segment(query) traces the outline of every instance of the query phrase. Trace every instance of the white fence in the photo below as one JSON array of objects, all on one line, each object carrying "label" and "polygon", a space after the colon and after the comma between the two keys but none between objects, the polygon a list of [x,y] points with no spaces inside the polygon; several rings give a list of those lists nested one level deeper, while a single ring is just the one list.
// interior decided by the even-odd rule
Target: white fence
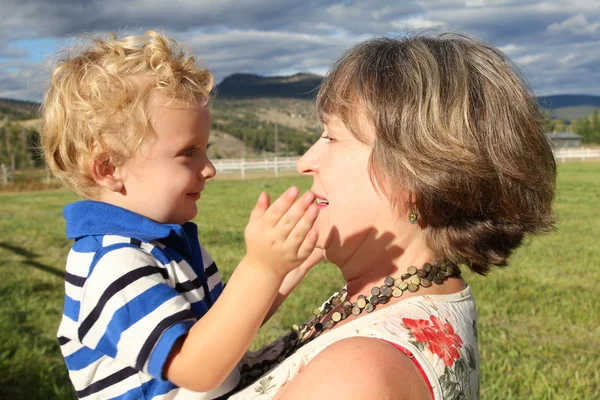
[{"label": "white fence", "polygon": [[555,149],[554,153],[556,160],[562,163],[568,160],[580,161],[584,162],[590,159],[600,159],[600,148],[564,148],[562,149]]},{"label": "white fence", "polygon": [[218,173],[225,173],[240,172],[242,179],[246,179],[246,172],[253,171],[273,171],[274,176],[278,177],[280,171],[292,171],[296,170],[296,165],[300,157],[276,157],[272,159],[257,160],[233,159],[223,159],[211,160],[213,163]]},{"label": "white fence", "polygon": [[[252,171],[272,171],[274,176],[278,177],[280,171],[292,171],[296,169],[296,164],[300,157],[276,157],[272,159],[253,160],[237,159],[222,159],[212,160],[218,173],[222,174],[241,173],[242,180],[246,178],[246,173]],[[554,154],[557,161],[563,163],[567,161],[583,161],[595,159],[600,160],[600,148],[564,148],[554,150]]]}]

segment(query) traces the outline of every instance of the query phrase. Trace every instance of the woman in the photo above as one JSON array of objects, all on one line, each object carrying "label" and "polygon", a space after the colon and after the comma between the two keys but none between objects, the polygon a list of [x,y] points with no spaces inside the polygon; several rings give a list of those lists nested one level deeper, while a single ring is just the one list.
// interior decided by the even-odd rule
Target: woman
[{"label": "woman", "polygon": [[538,105],[505,56],[496,48],[460,34],[371,39],[352,48],[333,66],[320,89],[316,105],[325,129],[322,138],[300,159],[297,170],[313,178],[312,190],[318,197],[321,209],[316,225],[325,257],[340,268],[348,286],[327,302],[305,326],[295,327],[285,338],[251,356],[241,368],[247,380],[263,377],[232,398],[335,399],[446,399],[479,397],[479,366],[475,305],[469,286],[461,279],[459,264],[485,276],[492,265],[505,266],[510,253],[521,244],[524,235],[549,231],[553,223],[551,208],[554,193],[556,169],[551,149],[541,130]]}]

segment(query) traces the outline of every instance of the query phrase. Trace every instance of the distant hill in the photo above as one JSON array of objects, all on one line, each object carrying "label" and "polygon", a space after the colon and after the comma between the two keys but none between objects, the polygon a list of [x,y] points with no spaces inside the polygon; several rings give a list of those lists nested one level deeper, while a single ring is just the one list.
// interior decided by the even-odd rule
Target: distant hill
[{"label": "distant hill", "polygon": [[[274,77],[266,77],[250,74],[238,74],[227,76],[217,87],[217,96],[231,98],[289,98],[312,99],[316,96],[316,91],[324,78],[318,75],[300,73],[292,76]],[[551,111],[554,117],[567,120],[573,120],[589,114],[596,108],[600,108],[600,96],[590,95],[574,95],[566,94],[562,95],[541,96],[537,97],[538,102],[543,108]]]},{"label": "distant hill", "polygon": [[538,97],[538,102],[543,109],[550,110],[553,117],[569,122],[574,120],[591,114],[596,109],[600,109],[600,96],[588,95],[555,95],[551,96],[542,96]]},{"label": "distant hill", "polygon": [[[294,156],[303,154],[320,135],[321,129],[314,112],[314,104],[311,100],[298,98],[231,98],[218,96],[211,105],[211,146],[209,150],[209,156],[214,159],[227,158],[251,158],[271,156],[275,150],[274,131],[278,130],[278,156]],[[40,104],[0,98],[0,159],[0,163],[11,162],[4,159],[3,146],[7,134],[5,129],[10,129],[9,135],[14,136],[15,142],[21,140],[19,134],[25,129],[39,132],[41,123],[38,112]],[[31,159],[25,152],[22,157],[17,159],[17,167],[24,166],[18,161]]]},{"label": "distant hill", "polygon": [[551,113],[553,117],[567,122],[571,122],[584,116],[592,114],[595,109],[600,109],[600,107],[590,106],[575,106],[571,107],[567,107],[555,108],[551,109]]},{"label": "distant hill", "polygon": [[538,101],[541,106],[547,109],[552,109],[583,106],[591,106],[596,108],[600,108],[600,96],[590,95],[574,95],[566,94],[564,95],[538,96]]},{"label": "distant hill", "polygon": [[[248,74],[235,74],[227,77],[217,87],[218,93],[211,110],[212,143],[210,156],[216,159],[221,158],[257,157],[275,152],[274,131],[278,130],[278,154],[283,155],[301,155],[320,135],[320,129],[314,108],[314,96],[324,77],[303,73],[290,76],[266,77]],[[570,122],[592,113],[594,109],[600,108],[600,96],[582,95],[539,96],[538,101],[542,107],[550,111],[554,117]],[[0,129],[9,124],[17,124],[24,128],[40,131],[39,111],[40,103],[0,98]],[[4,136],[0,131],[0,138]]]},{"label": "distant hill", "polygon": [[313,99],[316,95],[316,91],[323,79],[321,76],[312,74],[300,73],[290,76],[282,76],[266,77],[250,74],[238,74],[227,76],[217,87],[217,97],[240,98],[282,98]]},{"label": "distant hill", "polygon": [[3,98],[0,98],[0,107],[3,107],[15,110],[26,112],[37,113],[41,103],[20,100]]},{"label": "distant hill", "polygon": [[[311,100],[315,98],[317,90],[324,77],[314,74],[300,73],[290,76],[279,76],[267,77],[251,74],[236,73],[225,78],[217,87],[217,99],[259,99],[280,98]],[[555,118],[571,121],[590,114],[596,108],[600,108],[600,96],[563,94],[564,95],[538,96],[538,102],[542,108],[549,110]],[[0,98],[0,112],[6,115],[8,109],[16,111],[16,119],[30,119],[39,111],[39,103]],[[277,107],[277,102],[273,102],[273,107]]]},{"label": "distant hill", "polygon": [[40,104],[32,102],[17,100],[0,98],[0,120],[6,118],[9,120],[23,121],[37,118],[39,114],[39,110]]}]

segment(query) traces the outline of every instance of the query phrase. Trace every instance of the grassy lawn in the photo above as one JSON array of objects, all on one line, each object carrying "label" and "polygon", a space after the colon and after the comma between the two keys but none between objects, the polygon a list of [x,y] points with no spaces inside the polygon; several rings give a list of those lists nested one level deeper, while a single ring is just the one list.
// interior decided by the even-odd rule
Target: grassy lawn
[{"label": "grassy lawn", "polygon": [[[479,335],[482,364],[481,393],[483,399],[594,399],[600,391],[600,291],[597,287],[600,276],[600,163],[573,163],[560,166],[556,208],[559,231],[545,237],[531,239],[513,255],[509,269],[495,271],[486,278],[464,273],[476,296],[480,316]],[[65,399],[74,397],[55,337],[62,310],[64,260],[71,244],[64,237],[64,221],[60,212],[66,203],[76,200],[76,196],[61,190],[0,195],[0,399]],[[196,220],[200,228],[200,239],[213,254],[226,280],[243,253],[243,229],[251,207],[262,189],[276,196],[291,184],[307,190],[311,181],[301,176],[276,179],[211,182],[200,203],[200,214]],[[260,333],[254,344],[256,348],[283,333],[290,324],[304,320],[315,306],[342,284],[341,276],[332,265],[325,263],[314,270]]]}]

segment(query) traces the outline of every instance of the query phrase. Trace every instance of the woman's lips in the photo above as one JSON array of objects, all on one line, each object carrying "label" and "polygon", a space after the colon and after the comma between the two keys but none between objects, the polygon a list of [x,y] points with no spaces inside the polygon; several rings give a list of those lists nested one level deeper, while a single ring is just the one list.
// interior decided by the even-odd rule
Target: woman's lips
[{"label": "woman's lips", "polygon": [[327,206],[329,204],[328,200],[325,199],[321,197],[317,196],[316,199],[316,203],[319,208],[323,208]]}]

